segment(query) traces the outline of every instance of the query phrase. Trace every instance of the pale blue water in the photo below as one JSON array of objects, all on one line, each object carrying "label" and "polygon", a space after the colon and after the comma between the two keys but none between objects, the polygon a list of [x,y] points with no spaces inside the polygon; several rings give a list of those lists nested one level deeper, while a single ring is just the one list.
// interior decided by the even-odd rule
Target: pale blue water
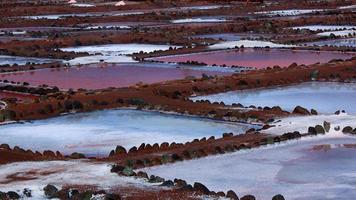
[{"label": "pale blue water", "polygon": [[193,117],[187,117],[175,115],[162,114],[157,112],[153,112],[123,109],[125,110],[109,110],[86,113],[81,113],[43,120],[38,120],[31,123],[19,124],[15,124],[0,126],[0,133],[1,143],[7,143],[11,146],[17,145],[23,148],[30,148],[34,150],[58,150],[64,153],[80,152],[89,155],[108,155],[110,151],[119,145],[129,148],[140,145],[142,143],[150,143],[150,144],[166,142],[184,142],[191,141],[196,138],[208,137],[212,136],[221,137],[224,132],[244,133],[248,129],[252,127],[251,125],[234,123],[228,123]]},{"label": "pale blue water", "polygon": [[309,46],[335,46],[339,47],[343,46],[350,47],[356,47],[356,38],[347,38],[345,39],[337,39],[331,40],[319,41],[307,43],[305,43]]},{"label": "pale blue water", "polygon": [[312,82],[296,85],[266,89],[235,91],[210,95],[191,98],[194,100],[202,100],[200,99],[208,100],[212,102],[224,102],[225,104],[240,103],[246,106],[254,105],[257,106],[270,106],[268,107],[279,106],[283,109],[291,112],[295,107],[299,105],[308,109],[314,108],[320,113],[330,114],[338,110],[344,110],[350,114],[356,114],[356,108],[355,104],[356,100],[356,84],[350,83],[331,83]]},{"label": "pale blue water", "polygon": [[20,65],[24,65],[27,63],[33,63],[38,64],[47,63],[58,62],[61,60],[43,58],[28,57],[10,56],[4,55],[0,55],[0,65],[13,65],[15,64]]},{"label": "pale blue water", "polygon": [[[346,148],[343,144],[356,144],[356,138],[349,136],[342,136],[341,133],[338,137],[326,137],[326,136],[306,138],[276,146],[272,146],[222,155],[187,161],[144,169],[150,175],[154,174],[170,180],[177,178],[184,179],[189,183],[200,182],[212,190],[225,192],[231,189],[235,191],[239,197],[247,194],[251,194],[255,195],[257,199],[266,200],[270,199],[277,194],[283,194],[286,199],[291,200],[348,200],[353,199],[356,195],[356,148]],[[332,148],[328,150],[312,150],[315,145],[325,145],[323,144],[331,145]]]}]

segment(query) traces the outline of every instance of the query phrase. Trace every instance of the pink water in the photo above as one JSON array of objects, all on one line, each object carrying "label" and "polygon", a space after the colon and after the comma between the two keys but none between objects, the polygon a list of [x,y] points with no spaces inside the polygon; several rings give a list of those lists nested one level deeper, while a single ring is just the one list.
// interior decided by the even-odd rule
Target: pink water
[{"label": "pink water", "polygon": [[333,59],[348,59],[356,55],[355,53],[329,52],[324,51],[324,52],[311,51],[293,50],[271,49],[268,50],[264,49],[258,49],[246,48],[242,51],[237,50],[219,51],[200,53],[172,56],[153,58],[153,60],[168,62],[179,62],[194,61],[203,62],[209,65],[217,64],[218,65],[236,66],[253,67],[259,69],[268,67],[272,67],[278,65],[282,67],[286,67],[295,62],[298,64],[303,64],[308,65],[313,64],[318,62],[325,63]]},{"label": "pink water", "polygon": [[76,89],[82,88],[89,89],[101,89],[109,87],[126,87],[140,82],[147,83],[152,83],[179,79],[183,79],[189,76],[201,77],[202,73],[209,75],[226,75],[229,73],[220,72],[174,68],[175,67],[167,68],[161,68],[157,67],[128,65],[111,64],[107,64],[101,67],[95,67],[98,65],[91,65],[78,68],[77,67],[57,69],[46,69],[28,72],[21,72],[9,74],[4,74],[0,76],[0,79],[18,82],[27,82],[31,85],[38,85],[45,84],[51,86],[56,86],[63,89],[67,89],[71,88]]}]

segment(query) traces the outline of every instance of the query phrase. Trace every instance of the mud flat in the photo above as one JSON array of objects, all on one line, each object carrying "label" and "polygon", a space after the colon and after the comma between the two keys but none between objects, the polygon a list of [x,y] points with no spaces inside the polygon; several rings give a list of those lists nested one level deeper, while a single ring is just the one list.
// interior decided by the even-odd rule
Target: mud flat
[{"label": "mud flat", "polygon": [[183,62],[192,61],[203,62],[209,65],[213,65],[214,64],[218,65],[237,66],[250,67],[259,69],[268,67],[272,67],[276,65],[283,67],[287,67],[293,63],[309,65],[319,62],[321,63],[325,63],[333,59],[347,59],[356,56],[356,54],[352,53],[330,52],[307,51],[297,50],[266,49],[258,49],[247,48],[239,50],[218,51],[199,53],[180,55],[160,57],[156,58],[152,58],[152,60],[162,61],[167,62]]},{"label": "mud flat", "polygon": [[204,74],[212,76],[217,75],[230,75],[232,71],[214,71],[206,68],[202,68],[199,70],[188,68],[148,67],[151,65],[146,66],[131,64],[107,64],[104,63],[100,64],[93,64],[80,67],[76,67],[57,69],[50,69],[50,68],[33,71],[29,71],[25,72],[4,74],[0,75],[0,79],[18,82],[27,82],[35,86],[44,84],[52,86],[56,86],[63,89],[77,89],[81,88],[88,89],[101,89],[111,87],[125,87],[137,84],[138,83],[143,83],[147,84],[172,80],[184,79],[188,77],[196,77],[200,78]]},{"label": "mud flat", "polygon": [[2,143],[7,143],[11,146],[17,145],[26,148],[36,150],[58,150],[66,154],[77,152],[85,153],[87,155],[92,155],[107,156],[113,148],[119,145],[129,148],[133,146],[138,146],[142,143],[148,143],[150,144],[166,142],[185,142],[198,138],[214,136],[221,137],[223,132],[232,132],[236,134],[243,133],[250,128],[255,126],[244,124],[223,122],[191,117],[186,117],[175,115],[162,114],[157,112],[153,112],[125,109],[123,110],[109,110],[86,113],[73,114],[45,120],[39,120],[29,123],[5,125],[0,127]]},{"label": "mud flat", "polygon": [[180,178],[192,182],[196,181],[204,183],[208,188],[217,191],[227,191],[231,189],[235,191],[239,197],[248,194],[254,194],[257,199],[270,199],[277,193],[283,194],[286,199],[296,200],[307,199],[339,199],[346,200],[352,198],[356,195],[355,190],[356,186],[354,182],[355,175],[355,171],[353,167],[356,163],[355,148],[350,148],[351,144],[356,144],[356,139],[350,136],[346,136],[341,133],[331,133],[325,136],[309,137],[303,139],[265,147],[228,154],[187,161],[150,168],[145,169],[146,173],[153,174],[169,179]]},{"label": "mud flat", "polygon": [[223,102],[227,104],[240,103],[246,106],[254,105],[257,106],[280,106],[283,110],[292,111],[297,105],[310,109],[315,109],[320,113],[333,113],[338,110],[344,110],[351,114],[356,114],[356,110],[352,102],[356,101],[356,84],[350,83],[336,83],[324,82],[326,83],[318,82],[310,82],[297,85],[267,89],[251,90],[245,90],[195,97],[191,99],[196,100],[208,100],[212,102]]}]

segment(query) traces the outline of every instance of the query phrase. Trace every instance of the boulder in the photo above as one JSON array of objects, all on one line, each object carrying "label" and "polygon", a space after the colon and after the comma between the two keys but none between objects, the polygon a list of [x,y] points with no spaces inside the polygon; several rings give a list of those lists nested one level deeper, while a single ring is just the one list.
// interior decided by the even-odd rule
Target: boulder
[{"label": "boulder", "polygon": [[247,195],[243,196],[240,200],[256,200],[256,198],[252,195]]},{"label": "boulder", "polygon": [[134,176],[135,174],[135,173],[131,167],[125,167],[121,174],[125,175],[126,176]]},{"label": "boulder", "polygon": [[48,184],[50,185],[45,186],[43,189],[46,197],[50,198],[54,198],[57,197],[58,190],[55,186]]},{"label": "boulder", "polygon": [[165,181],[164,179],[158,176],[151,175],[149,179],[149,182],[152,183],[161,183]]},{"label": "boulder", "polygon": [[315,127],[309,127],[308,130],[308,134],[316,135],[317,133]]},{"label": "boulder", "polygon": [[32,191],[30,189],[26,188],[23,190],[23,194],[27,197],[32,197]]},{"label": "boulder", "polygon": [[309,112],[313,115],[318,115],[318,113],[315,109],[311,109],[311,112]]},{"label": "boulder", "polygon": [[271,199],[274,200],[285,200],[285,198],[280,194],[276,195]]},{"label": "boulder", "polygon": [[231,190],[229,190],[226,195],[226,197],[232,200],[239,200],[239,199],[235,192]]},{"label": "boulder", "polygon": [[319,134],[325,134],[325,130],[324,130],[323,126],[319,125],[316,125],[315,128],[316,133]]},{"label": "boulder", "polygon": [[133,146],[135,147],[132,147],[129,151],[129,153],[136,153],[137,151],[137,147]]},{"label": "boulder", "polygon": [[234,136],[233,135],[233,133],[223,133],[223,138],[226,138]]},{"label": "boulder", "polygon": [[293,110],[293,114],[309,115],[310,115],[310,112],[306,109],[300,106],[299,106],[295,107],[295,109]]},{"label": "boulder", "polygon": [[333,114],[338,115],[342,112],[339,110],[337,111]]},{"label": "boulder", "polygon": [[121,197],[119,195],[115,194],[105,194],[105,196],[104,200],[121,200]]},{"label": "boulder", "polygon": [[342,131],[343,133],[352,134],[353,130],[353,128],[349,126],[347,126],[343,128]]},{"label": "boulder", "polygon": [[20,199],[20,195],[13,191],[8,191],[10,192],[7,192],[6,196],[8,197],[6,198],[12,199],[10,200]]},{"label": "boulder", "polygon": [[55,153],[53,151],[47,150],[43,152],[43,156],[50,157],[56,157]]},{"label": "boulder", "polygon": [[208,195],[210,192],[210,190],[204,185],[198,182],[195,182],[193,188],[197,191],[201,192],[206,195]]},{"label": "boulder", "polygon": [[323,124],[324,128],[326,132],[329,132],[331,127],[331,123],[326,121],[324,121]]},{"label": "boulder", "polygon": [[115,150],[115,153],[118,154],[126,154],[127,152],[125,148],[121,146],[118,145]]},{"label": "boulder", "polygon": [[85,158],[85,155],[80,153],[75,152],[71,154],[70,157],[71,158],[76,159],[80,159]]},{"label": "boulder", "polygon": [[5,199],[6,197],[6,193],[0,191],[0,199]]},{"label": "boulder", "polygon": [[225,197],[225,193],[221,191],[220,191],[215,194],[220,197]]},{"label": "boulder", "polygon": [[337,126],[333,129],[336,131],[340,131],[340,126]]},{"label": "boulder", "polygon": [[7,144],[1,144],[0,147],[0,149],[11,150],[10,146]]},{"label": "boulder", "polygon": [[173,181],[169,180],[165,181],[161,184],[161,186],[166,187],[173,187],[174,185]]},{"label": "boulder", "polygon": [[183,187],[187,185],[186,181],[181,179],[175,179],[174,182],[177,187]]},{"label": "boulder", "polygon": [[137,173],[137,177],[148,179],[149,179],[148,174],[145,172],[140,171]]}]

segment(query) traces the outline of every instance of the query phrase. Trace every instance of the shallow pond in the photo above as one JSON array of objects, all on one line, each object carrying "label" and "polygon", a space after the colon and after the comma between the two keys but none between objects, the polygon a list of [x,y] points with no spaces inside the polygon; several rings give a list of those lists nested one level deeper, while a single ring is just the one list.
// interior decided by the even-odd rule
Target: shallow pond
[{"label": "shallow pond", "polygon": [[24,65],[28,63],[42,64],[45,63],[51,63],[60,61],[61,60],[43,58],[28,57],[10,56],[4,55],[0,55],[0,65],[13,65],[15,64],[20,65]]},{"label": "shallow pond", "polygon": [[[346,39],[342,39],[326,40],[313,42],[305,43],[305,45],[310,46],[333,46],[340,47],[344,46],[349,47],[356,47],[356,38],[344,38]],[[303,43],[302,45],[304,45]]]},{"label": "shallow pond", "polygon": [[144,169],[149,175],[154,174],[167,179],[182,178],[190,183],[197,182],[201,182],[210,189],[216,191],[227,191],[231,189],[235,191],[239,197],[248,194],[253,194],[259,199],[270,199],[277,194],[283,194],[286,199],[293,200],[303,200],[307,199],[320,200],[335,199],[346,200],[353,199],[356,195],[356,171],[354,167],[356,164],[356,138],[344,136],[340,132],[340,136],[331,137],[325,136],[306,138],[297,141],[293,141],[279,145],[273,145],[257,149],[242,151],[234,153],[181,162],[174,164]]},{"label": "shallow pond", "polygon": [[356,114],[356,107],[353,105],[356,100],[356,84],[346,83],[304,83],[302,84],[275,88],[252,90],[235,91],[205,96],[194,97],[193,100],[199,100],[204,99],[214,102],[220,102],[222,101],[227,104],[240,103],[246,106],[254,105],[257,106],[280,106],[283,110],[291,111],[298,105],[309,109],[314,108],[320,113],[333,113],[338,110],[346,110],[347,113],[352,114]]},{"label": "shallow pond", "polygon": [[214,136],[219,137],[225,132],[243,133],[252,126],[247,124],[229,123],[222,122],[193,117],[187,117],[176,115],[163,114],[156,112],[129,110],[109,110],[86,113],[81,113],[43,120],[34,121],[31,123],[15,124],[0,126],[0,135],[2,143],[7,143],[12,147],[16,145],[26,149],[39,150],[58,150],[66,154],[74,152],[80,152],[89,155],[108,155],[110,151],[119,145],[129,148],[134,146],[138,146],[142,143],[150,143],[150,144],[166,142],[186,142],[198,138]]},{"label": "shallow pond", "polygon": [[131,43],[129,44],[111,44],[101,45],[85,46],[71,47],[61,48],[62,51],[71,52],[86,52],[92,55],[91,56],[79,57],[73,59],[66,62],[72,65],[85,64],[104,62],[111,63],[120,63],[135,62],[129,55],[134,53],[145,52],[149,53],[149,52],[169,50],[167,49],[171,48],[175,48],[179,46],[164,45],[148,44],[143,44]]},{"label": "shallow pond", "polygon": [[201,18],[189,18],[173,20],[172,19],[171,23],[178,23],[176,24],[181,23],[216,23],[229,21],[223,17],[219,18],[213,17],[203,17]]},{"label": "shallow pond", "polygon": [[210,76],[221,75],[231,75],[231,71],[218,70],[214,71],[212,68],[202,67],[198,67],[195,69],[191,68],[164,67],[156,66],[156,64],[106,64],[103,63],[99,64],[95,64],[78,67],[51,69],[50,68],[32,71],[20,72],[4,74],[0,75],[0,79],[18,82],[27,82],[31,85],[40,85],[45,84],[51,86],[56,86],[63,89],[70,89],[68,88],[77,89],[81,88],[90,89],[101,89],[111,87],[125,87],[133,85],[140,82],[147,84],[172,80],[184,79],[188,77],[194,77],[201,78],[203,73]]},{"label": "shallow pond", "polygon": [[246,48],[241,50],[218,51],[199,53],[180,55],[160,57],[156,58],[152,58],[152,60],[155,60],[167,62],[181,62],[194,61],[203,62],[209,65],[217,64],[218,65],[236,66],[251,67],[259,69],[268,67],[272,67],[278,65],[282,67],[286,67],[295,62],[298,64],[303,64],[307,65],[312,64],[319,62],[324,63],[329,61],[333,59],[346,59],[351,58],[356,55],[355,53],[328,52],[306,51],[289,50],[275,49],[258,49]]}]

